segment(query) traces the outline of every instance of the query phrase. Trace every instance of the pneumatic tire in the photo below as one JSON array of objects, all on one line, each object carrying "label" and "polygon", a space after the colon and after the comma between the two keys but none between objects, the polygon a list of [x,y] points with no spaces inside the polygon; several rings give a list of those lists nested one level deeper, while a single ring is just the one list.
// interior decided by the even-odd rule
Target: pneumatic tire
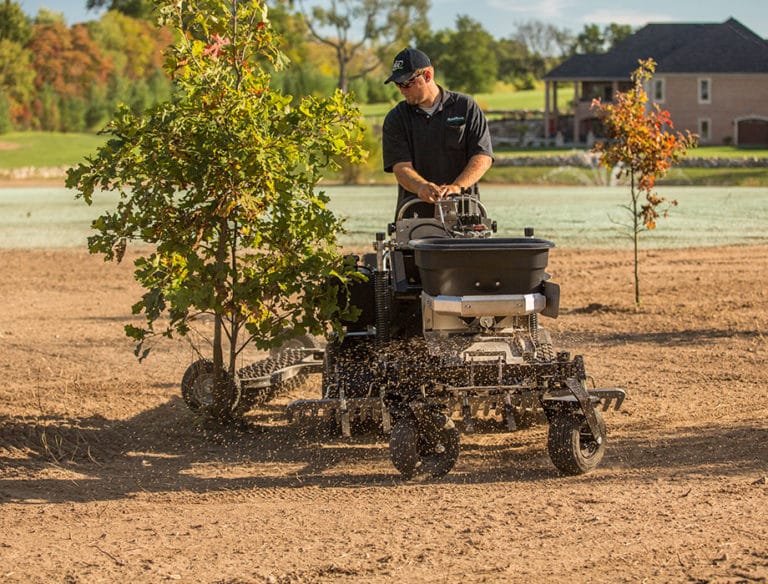
[{"label": "pneumatic tire", "polygon": [[564,409],[553,414],[550,420],[548,435],[548,453],[553,464],[561,473],[572,476],[584,474],[592,470],[598,466],[604,456],[606,445],[606,425],[599,410],[595,410],[600,432],[600,437],[593,436],[585,417],[580,411]]},{"label": "pneumatic tire", "polygon": [[182,398],[189,409],[196,414],[201,414],[222,422],[230,420],[240,401],[240,391],[237,383],[227,374],[226,385],[217,397],[215,393],[215,378],[213,361],[206,359],[199,359],[191,364],[186,370],[182,378],[181,387]]},{"label": "pneumatic tire", "polygon": [[435,478],[445,476],[454,466],[459,456],[459,432],[452,422],[442,414],[435,414],[444,417],[446,422],[437,430],[427,431],[420,429],[415,417],[411,415],[404,416],[396,421],[392,429],[389,446],[391,459],[394,466],[406,480],[418,475],[429,475]]}]

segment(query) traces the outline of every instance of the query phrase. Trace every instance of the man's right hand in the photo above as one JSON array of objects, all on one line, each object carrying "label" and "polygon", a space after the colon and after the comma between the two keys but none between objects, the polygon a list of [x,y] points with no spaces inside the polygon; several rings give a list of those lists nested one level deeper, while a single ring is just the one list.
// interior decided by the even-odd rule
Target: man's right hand
[{"label": "man's right hand", "polygon": [[434,203],[442,199],[447,193],[447,189],[443,186],[439,186],[431,182],[425,182],[419,188],[417,194],[420,200],[430,203]]},{"label": "man's right hand", "polygon": [[441,186],[427,180],[418,173],[413,167],[411,161],[398,163],[393,166],[393,171],[398,182],[406,191],[416,194],[419,199],[425,202],[433,204],[446,196],[447,190],[445,186]]}]

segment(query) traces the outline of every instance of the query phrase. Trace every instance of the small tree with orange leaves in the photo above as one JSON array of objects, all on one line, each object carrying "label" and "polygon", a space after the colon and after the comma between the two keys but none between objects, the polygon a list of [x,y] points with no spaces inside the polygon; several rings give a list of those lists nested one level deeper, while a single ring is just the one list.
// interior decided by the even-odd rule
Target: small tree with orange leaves
[{"label": "small tree with orange leaves", "polygon": [[[598,98],[591,103],[603,125],[607,140],[597,142],[592,151],[600,155],[600,165],[610,168],[618,168],[617,177],[629,177],[631,202],[624,206],[631,215],[632,221],[629,227],[634,248],[635,304],[640,305],[638,244],[640,233],[654,229],[658,218],[667,215],[670,207],[677,205],[677,201],[660,196],[655,191],[656,180],[666,174],[672,165],[680,160],[688,149],[696,146],[696,134],[675,132],[669,112],[660,108],[657,103],[649,108],[644,83],[652,78],[656,65],[653,59],[639,60],[639,67],[632,74],[633,88],[626,92],[617,92],[614,103],[602,103]],[[645,201],[640,200],[644,193]]]}]

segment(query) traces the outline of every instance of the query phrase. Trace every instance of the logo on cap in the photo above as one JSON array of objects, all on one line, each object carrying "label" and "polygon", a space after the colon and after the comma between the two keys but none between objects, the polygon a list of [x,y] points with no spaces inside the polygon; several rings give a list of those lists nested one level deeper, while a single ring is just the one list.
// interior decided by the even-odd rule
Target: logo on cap
[{"label": "logo on cap", "polygon": [[384,83],[397,82],[404,82],[411,74],[420,69],[430,67],[431,63],[428,56],[417,49],[407,48],[398,53],[393,60],[392,73]]}]

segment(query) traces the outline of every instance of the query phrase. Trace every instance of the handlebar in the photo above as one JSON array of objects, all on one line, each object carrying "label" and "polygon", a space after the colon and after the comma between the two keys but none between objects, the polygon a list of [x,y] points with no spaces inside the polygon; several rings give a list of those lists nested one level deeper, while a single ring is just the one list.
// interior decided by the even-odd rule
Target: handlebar
[{"label": "handlebar", "polygon": [[[488,216],[486,208],[476,195],[459,194],[457,195],[448,195],[446,198],[434,203],[436,212],[434,218],[443,219],[442,204],[448,203],[456,205],[462,202],[466,202],[476,204],[479,215],[483,218],[487,218]],[[420,199],[416,198],[408,201],[399,209],[396,218],[396,222],[404,219],[405,211],[418,204],[426,203]]]}]

